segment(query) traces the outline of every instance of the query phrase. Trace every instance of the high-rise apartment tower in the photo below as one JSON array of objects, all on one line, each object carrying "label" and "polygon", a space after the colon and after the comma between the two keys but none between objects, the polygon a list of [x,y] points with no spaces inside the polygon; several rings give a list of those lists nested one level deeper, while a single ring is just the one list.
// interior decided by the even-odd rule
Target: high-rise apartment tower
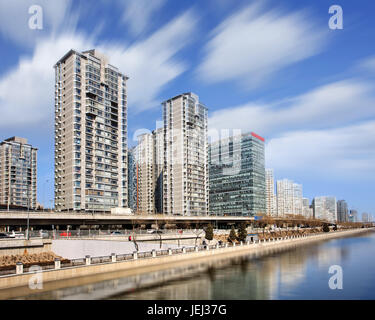
[{"label": "high-rise apartment tower", "polygon": [[71,49],[54,65],[55,71],[55,207],[57,211],[79,210],[96,211],[109,211],[114,207],[128,207],[127,168],[128,157],[127,150],[127,97],[126,82],[128,78],[115,67],[111,65],[106,57],[95,50],[90,50],[81,53]]}]

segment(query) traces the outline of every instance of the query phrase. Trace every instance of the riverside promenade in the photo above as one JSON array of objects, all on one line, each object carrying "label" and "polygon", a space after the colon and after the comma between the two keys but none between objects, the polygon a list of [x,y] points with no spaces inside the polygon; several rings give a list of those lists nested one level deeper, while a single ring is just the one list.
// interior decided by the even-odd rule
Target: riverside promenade
[{"label": "riverside promenade", "polygon": [[[136,288],[143,286],[140,280],[143,276],[152,275],[147,281],[147,285],[160,283],[176,276],[182,277],[189,269],[199,273],[205,268],[221,266],[221,262],[238,257],[254,254],[261,254],[274,249],[287,250],[295,246],[339,237],[352,236],[363,233],[374,231],[374,228],[364,228],[324,233],[281,238],[269,241],[258,241],[254,243],[247,242],[239,245],[205,246],[163,250],[158,252],[154,251],[141,256],[136,252],[126,258],[119,255],[112,255],[108,261],[98,260],[94,263],[95,258],[85,257],[82,265],[62,267],[58,260],[54,263],[56,268],[52,269],[23,273],[22,266],[18,266],[17,274],[0,276],[0,299],[7,299],[21,297],[64,288],[81,286],[104,281],[136,276],[137,281]],[[35,279],[42,280],[41,288],[32,289]],[[167,274],[162,271],[174,269],[178,271]],[[129,290],[133,289],[134,285],[130,285]]]}]

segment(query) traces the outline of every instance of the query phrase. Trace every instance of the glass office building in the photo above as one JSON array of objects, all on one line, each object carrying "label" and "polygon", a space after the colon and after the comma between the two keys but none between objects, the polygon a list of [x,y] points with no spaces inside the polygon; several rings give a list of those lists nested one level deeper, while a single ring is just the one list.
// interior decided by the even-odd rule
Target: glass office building
[{"label": "glass office building", "polygon": [[265,166],[265,152],[264,139],[256,134],[252,132],[224,139],[210,144],[209,151],[209,181],[210,191],[209,196],[210,214],[242,216],[252,216],[266,213],[266,189]]}]

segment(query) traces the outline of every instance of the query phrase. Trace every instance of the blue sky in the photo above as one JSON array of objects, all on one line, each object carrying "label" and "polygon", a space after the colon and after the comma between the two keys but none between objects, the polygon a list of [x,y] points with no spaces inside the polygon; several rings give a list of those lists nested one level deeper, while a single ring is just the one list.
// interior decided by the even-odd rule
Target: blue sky
[{"label": "blue sky", "polygon": [[[209,109],[209,129],[240,129],[244,131],[254,131],[266,138],[266,166],[274,169],[276,179],[288,178],[303,184],[304,196],[334,195],[339,199],[346,199],[350,207],[362,212],[375,213],[374,195],[375,165],[375,32],[375,5],[373,1],[327,0],[301,1],[244,1],[214,0],[200,1],[136,0],[132,1],[108,0],[65,1],[59,0],[1,0],[0,5],[0,140],[16,135],[28,138],[30,143],[39,148],[38,160],[39,201],[48,205],[53,197],[54,135],[54,63],[70,49],[83,50],[96,48],[106,54],[113,64],[130,77],[128,84],[129,113],[128,118],[129,145],[134,144],[133,137],[136,131],[143,128],[152,130],[161,118],[161,102],[182,92],[194,91]],[[343,30],[332,30],[328,27],[329,7],[334,4],[342,6],[344,22]],[[30,5],[40,5],[43,10],[43,30],[30,29],[28,23],[31,16],[28,12]]]}]

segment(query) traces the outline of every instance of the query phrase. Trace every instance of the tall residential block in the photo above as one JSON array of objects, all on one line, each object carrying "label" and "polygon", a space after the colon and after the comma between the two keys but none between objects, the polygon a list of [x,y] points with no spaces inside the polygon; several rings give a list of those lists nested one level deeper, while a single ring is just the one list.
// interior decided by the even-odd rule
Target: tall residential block
[{"label": "tall residential block", "polygon": [[135,148],[136,180],[136,206],[135,210],[137,214],[147,214],[162,213],[163,189],[162,190],[164,159],[164,128],[160,128],[150,133],[145,133],[138,136],[138,144]]},{"label": "tall residential block", "polygon": [[303,206],[302,211],[302,215],[306,218],[313,218],[313,209],[311,205],[310,207],[310,202],[308,198],[302,198],[302,204]]},{"label": "tall residential block", "polygon": [[128,196],[127,177],[128,173],[127,132],[127,97],[126,82],[128,77],[120,72],[117,68],[111,65],[106,57],[95,50],[90,50],[81,53],[71,49],[54,65],[55,71],[55,207],[57,211],[77,210],[98,211],[109,211],[114,207],[128,207]]},{"label": "tall residential block", "polygon": [[318,197],[314,197],[313,202],[314,218],[319,219],[325,220],[331,222],[336,222],[337,220],[337,209],[336,198],[331,196],[322,196]]},{"label": "tall residential block", "polygon": [[0,142],[0,205],[4,207],[11,207],[15,206],[27,208],[36,208],[37,204],[37,148],[34,147],[27,143],[27,139],[18,137],[13,137]]},{"label": "tall residential block", "polygon": [[358,222],[359,218],[358,220],[358,214],[357,210],[351,209],[350,212],[349,217],[349,221],[352,222]]},{"label": "tall residential block", "polygon": [[282,180],[278,180],[276,184],[277,186],[277,215],[281,217],[289,214],[294,215],[303,215],[303,198],[302,185],[293,182],[293,181],[286,179]]},{"label": "tall residential block", "polygon": [[266,169],[266,209],[267,215],[273,216],[277,216],[277,207],[276,198],[275,187],[274,174],[273,169]]},{"label": "tall residential block", "polygon": [[155,213],[163,213],[163,180],[164,158],[164,128],[158,128],[152,132],[153,136],[154,158],[154,185],[155,191],[154,189]]},{"label": "tall residential block", "polygon": [[128,205],[130,209],[134,212],[136,211],[137,207],[137,168],[138,168],[136,160],[136,154],[137,150],[136,147],[133,147],[128,150]]},{"label": "tall residential block", "polygon": [[139,214],[151,214],[155,213],[155,191],[154,168],[154,144],[153,135],[150,133],[146,133],[138,136],[137,154],[136,158],[137,164],[137,207],[136,212]]},{"label": "tall residential block", "polygon": [[345,222],[349,221],[348,210],[348,206],[346,201],[344,200],[341,200],[337,201],[337,216],[338,222]]},{"label": "tall residential block", "polygon": [[164,134],[164,155],[163,190],[163,213],[169,215],[200,216],[207,215],[209,199],[208,190],[208,153],[207,130],[207,108],[199,101],[199,97],[192,93],[185,93],[162,102],[163,110]]},{"label": "tall residential block", "polygon": [[210,213],[221,215],[248,216],[253,216],[266,213],[266,187],[265,164],[265,153],[264,138],[252,132],[244,134],[232,136],[218,141],[212,142],[209,149],[210,179]]}]

